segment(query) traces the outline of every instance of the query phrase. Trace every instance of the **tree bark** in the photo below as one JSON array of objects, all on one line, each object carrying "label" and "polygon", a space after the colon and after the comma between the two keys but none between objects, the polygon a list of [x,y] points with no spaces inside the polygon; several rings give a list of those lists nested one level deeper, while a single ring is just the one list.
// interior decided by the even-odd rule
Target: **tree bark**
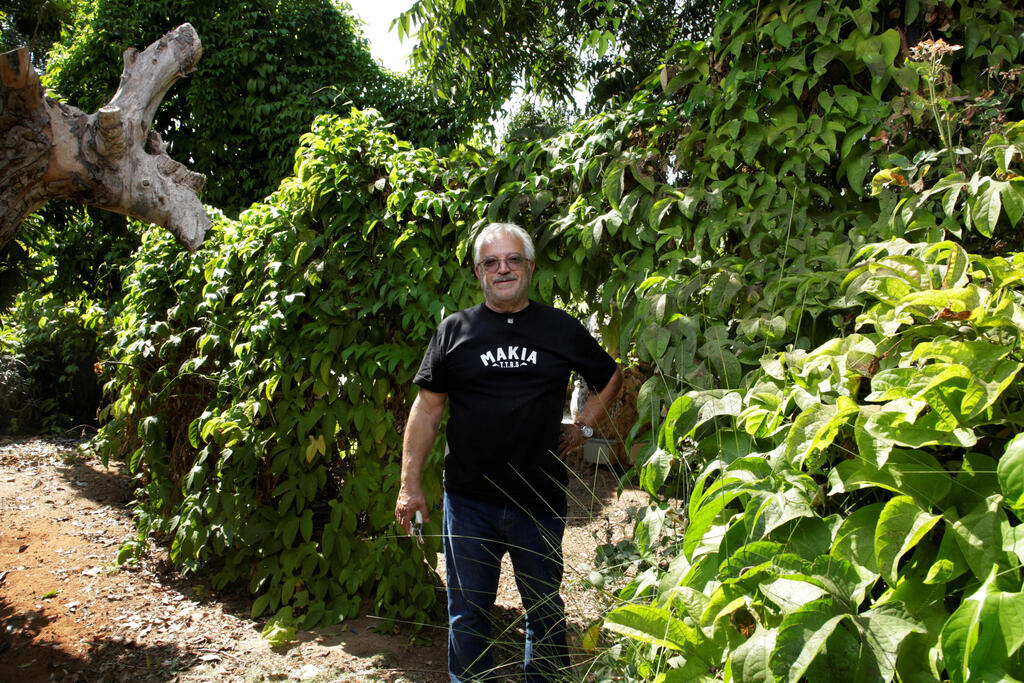
[{"label": "tree bark", "polygon": [[192,71],[202,54],[201,41],[192,26],[186,23],[163,36],[141,53],[130,47],[124,54],[124,68],[118,90],[108,104],[93,115],[46,97],[25,48],[0,55],[0,247],[11,239],[28,215],[52,199],[68,199],[130,216],[168,228],[189,251],[199,247],[211,222],[199,197],[206,178],[170,158],[158,133],[150,129],[155,112],[167,91],[178,78]]}]

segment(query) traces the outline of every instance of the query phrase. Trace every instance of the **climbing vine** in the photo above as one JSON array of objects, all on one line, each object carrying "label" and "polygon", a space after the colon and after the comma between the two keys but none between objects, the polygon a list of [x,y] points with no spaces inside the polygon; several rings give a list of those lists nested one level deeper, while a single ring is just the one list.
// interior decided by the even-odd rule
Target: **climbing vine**
[{"label": "climbing vine", "polygon": [[[981,677],[996,667],[1018,676],[1021,638],[1005,619],[1020,601],[1019,484],[1021,273],[1020,97],[1016,89],[1022,15],[995,2],[734,2],[723,3],[710,41],[677,43],[662,68],[632,100],[548,139],[510,142],[498,152],[462,146],[446,156],[399,141],[372,110],[318,118],[296,154],[294,173],[266,202],[216,226],[203,250],[183,257],[163,234],[148,232],[134,265],[110,360],[110,420],[99,440],[104,453],[126,457],[141,483],[138,539],[123,552],[139,552],[152,533],[170,539],[172,558],[187,569],[212,568],[220,585],[245,580],[255,595],[254,610],[314,624],[351,614],[366,596],[380,614],[418,622],[431,616],[435,599],[429,562],[392,524],[402,424],[411,396],[410,381],[430,333],[444,315],[479,299],[466,254],[474,231],[490,220],[515,220],[533,233],[539,255],[533,295],[597,315],[603,340],[647,375],[637,398],[637,473],[653,498],[633,534],[636,553],[600,552],[598,558],[635,557],[609,612],[583,639],[594,648],[611,633],[624,639],[597,659],[632,680],[796,679],[847,669],[851,678]],[[439,498],[438,452],[424,477]]]}]

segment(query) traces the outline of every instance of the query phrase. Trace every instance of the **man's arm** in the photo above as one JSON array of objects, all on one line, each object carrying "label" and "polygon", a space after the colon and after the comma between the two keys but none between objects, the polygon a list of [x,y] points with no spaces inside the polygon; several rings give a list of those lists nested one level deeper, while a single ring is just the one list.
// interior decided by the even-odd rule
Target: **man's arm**
[{"label": "man's arm", "polygon": [[417,509],[422,513],[424,521],[429,521],[429,514],[422,488],[421,478],[424,465],[436,438],[444,410],[447,394],[433,392],[421,387],[412,406],[404,434],[401,479],[400,489],[396,503],[395,514],[396,519],[406,532],[410,534],[410,524]]},{"label": "man's arm", "polygon": [[[592,394],[577,417],[578,421],[595,427],[607,414],[622,385],[622,376],[621,371],[617,366],[612,376],[601,391],[596,394]],[[559,443],[559,456],[564,457],[572,450],[582,445],[586,441],[580,428],[576,425],[564,425]]]}]

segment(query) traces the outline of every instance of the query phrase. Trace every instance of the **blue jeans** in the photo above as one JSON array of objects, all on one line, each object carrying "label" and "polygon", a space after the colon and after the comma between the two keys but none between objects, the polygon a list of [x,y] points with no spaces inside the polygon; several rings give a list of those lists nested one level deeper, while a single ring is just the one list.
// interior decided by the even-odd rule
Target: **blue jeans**
[{"label": "blue jeans", "polygon": [[516,583],[525,609],[525,640],[524,672],[529,683],[546,683],[566,674],[569,663],[563,602],[559,594],[563,571],[562,540],[565,524],[565,504],[562,500],[555,511],[525,512],[513,504],[493,503],[466,498],[446,491],[444,495],[444,543],[448,592],[449,626],[448,665],[452,683],[463,683],[495,680],[491,643],[490,609],[495,601],[503,554],[508,551],[513,565]]}]

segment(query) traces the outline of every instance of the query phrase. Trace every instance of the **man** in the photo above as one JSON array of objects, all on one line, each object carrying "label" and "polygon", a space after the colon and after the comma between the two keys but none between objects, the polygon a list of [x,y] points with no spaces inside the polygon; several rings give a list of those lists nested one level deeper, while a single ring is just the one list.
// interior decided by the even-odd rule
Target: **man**
[{"label": "man", "polygon": [[[417,511],[429,522],[429,512],[421,485],[422,468],[435,440],[447,400],[451,400],[444,467],[443,533],[448,591],[449,625],[448,667],[452,683],[487,680],[492,677],[489,611],[495,600],[502,555],[509,552],[526,615],[525,675],[531,683],[552,680],[569,665],[563,603],[559,593],[562,576],[562,538],[565,526],[567,473],[561,458],[586,440],[622,385],[617,365],[580,323],[566,313],[530,300],[527,294],[535,266],[533,241],[523,229],[507,222],[485,226],[474,243],[474,271],[482,286],[485,302],[445,318],[434,333],[414,382],[421,388],[412,406],[404,435],[402,477],[394,516],[407,533]],[[567,382],[574,369],[593,387],[600,388],[585,405],[575,425],[561,425]]]}]

